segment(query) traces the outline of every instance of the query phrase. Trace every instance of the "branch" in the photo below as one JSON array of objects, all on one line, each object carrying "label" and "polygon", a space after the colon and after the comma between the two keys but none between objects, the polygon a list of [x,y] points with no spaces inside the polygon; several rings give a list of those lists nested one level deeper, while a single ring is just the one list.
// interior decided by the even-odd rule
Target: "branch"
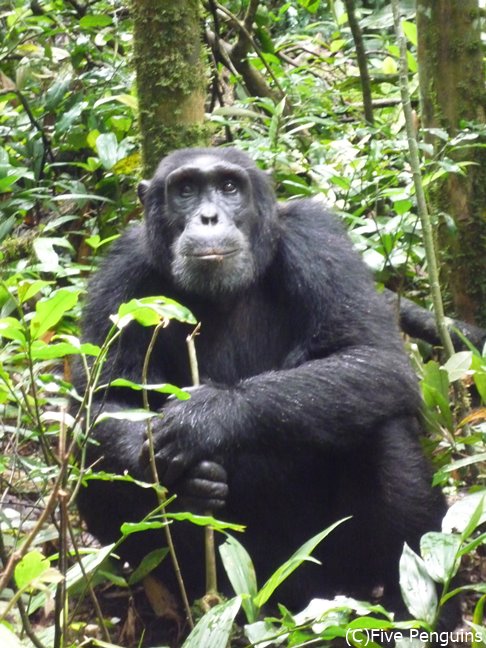
[{"label": "branch", "polygon": [[279,96],[269,87],[262,74],[246,60],[239,61],[234,58],[233,51],[233,46],[220,37],[216,38],[215,34],[210,30],[206,30],[206,36],[208,43],[215,53],[215,55],[232,74],[241,76],[250,96],[269,98],[276,103],[279,101]]},{"label": "branch", "polygon": [[260,0],[250,0],[245,17],[243,21],[243,24],[248,32],[251,32],[256,16]]},{"label": "branch", "polygon": [[362,30],[356,17],[355,10],[354,0],[344,0],[347,13],[348,21],[352,34],[355,46],[357,59],[360,75],[365,118],[369,125],[374,125],[374,119],[371,88],[370,76],[368,70],[366,54],[363,38]]},{"label": "branch", "polygon": [[[225,15],[237,30],[239,34],[236,44],[232,46],[226,43],[228,47],[227,54],[236,70],[241,74],[250,93],[255,96],[259,96],[270,97],[276,101],[280,99],[285,95],[284,91],[252,35],[251,31],[259,2],[256,0],[252,0],[249,5],[244,21],[240,21],[230,10],[218,2],[213,2],[219,12]],[[253,49],[260,59],[278,89],[280,96],[276,96],[276,93],[268,87],[262,75],[249,63],[247,59],[250,49]],[[253,91],[254,86],[258,91]],[[224,42],[220,38],[220,43]],[[262,91],[262,87],[266,89]]]}]

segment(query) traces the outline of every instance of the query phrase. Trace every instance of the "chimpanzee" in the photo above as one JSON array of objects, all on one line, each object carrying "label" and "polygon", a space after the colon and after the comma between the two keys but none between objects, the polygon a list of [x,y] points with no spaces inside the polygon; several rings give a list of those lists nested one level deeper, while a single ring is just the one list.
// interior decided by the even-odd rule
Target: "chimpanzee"
[{"label": "chimpanzee", "polygon": [[[247,526],[241,540],[250,553],[260,584],[305,541],[339,519],[349,516],[313,553],[322,564],[306,563],[295,571],[275,597],[295,609],[316,596],[331,596],[340,593],[369,598],[377,587],[384,588],[384,602],[399,610],[398,563],[405,541],[416,549],[422,533],[439,528],[445,507],[441,493],[430,487],[431,473],[420,448],[420,396],[390,309],[375,291],[371,276],[336,220],[314,198],[278,204],[267,176],[242,152],[234,148],[178,150],[162,160],[151,181],[140,183],[139,194],[145,209],[145,221],[128,229],[115,245],[90,284],[84,316],[84,339],[100,345],[111,325],[109,318],[124,301],[151,295],[165,295],[188,306],[202,326],[196,344],[201,383],[184,402],[151,393],[151,408],[162,414],[153,420],[157,469],[162,484],[178,496],[174,507],[199,512],[211,510],[220,518]],[[79,497],[79,508],[91,531],[104,543],[118,539],[121,522],[140,519],[155,507],[152,490],[126,483],[91,480]],[[88,458],[100,469],[145,479],[149,474],[145,423],[107,418],[94,427]],[[192,327],[173,321],[159,333],[148,368],[148,383],[192,384],[185,339]],[[153,330],[133,323],[126,328],[104,367],[104,383],[121,376],[141,384],[143,363]],[[203,542],[200,529],[188,523],[173,524],[183,576],[191,596],[204,594]],[[140,392],[112,386],[100,396],[93,412],[142,407]],[[146,551],[164,545],[163,535],[143,533],[119,548],[134,564]]]}]

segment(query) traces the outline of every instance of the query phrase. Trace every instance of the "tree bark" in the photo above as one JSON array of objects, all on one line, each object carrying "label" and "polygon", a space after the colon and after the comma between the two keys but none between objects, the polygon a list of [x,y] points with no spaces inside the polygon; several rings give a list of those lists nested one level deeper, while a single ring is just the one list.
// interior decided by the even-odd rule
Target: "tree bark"
[{"label": "tree bark", "polygon": [[134,63],[136,71],[141,137],[143,173],[146,178],[151,176],[161,158],[172,150],[206,143],[206,132],[204,126],[204,107],[207,80],[200,36],[199,0],[133,0],[132,5],[134,24]]},{"label": "tree bark", "polygon": [[[422,124],[425,129],[438,128],[445,129],[452,138],[467,126],[467,122],[485,123],[486,97],[479,3],[478,0],[463,0],[459,3],[448,0],[417,0],[418,53]],[[430,192],[433,210],[441,217],[438,235],[442,264],[441,278],[452,300],[454,310],[459,318],[486,327],[486,149],[469,147],[456,150],[452,154],[456,162],[469,161],[475,163],[467,168],[465,175],[450,174]],[[438,154],[443,143],[430,135],[426,135]]]}]

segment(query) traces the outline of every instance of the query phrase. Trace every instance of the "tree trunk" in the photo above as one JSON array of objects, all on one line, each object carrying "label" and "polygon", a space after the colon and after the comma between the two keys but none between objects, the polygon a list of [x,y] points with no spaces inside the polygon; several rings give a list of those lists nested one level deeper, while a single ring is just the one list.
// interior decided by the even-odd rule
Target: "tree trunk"
[{"label": "tree trunk", "polygon": [[199,0],[132,0],[132,9],[134,24],[134,61],[137,79],[143,170],[144,177],[151,176],[161,158],[171,150],[205,143],[204,108],[207,81],[200,37]]},{"label": "tree trunk", "polygon": [[[422,122],[424,129],[437,128],[445,129],[452,138],[465,127],[465,122],[485,123],[486,98],[479,4],[478,0],[463,0],[457,3],[446,0],[417,0],[418,51]],[[431,193],[433,211],[440,215],[447,214],[450,220],[441,217],[438,234],[442,258],[442,279],[458,316],[468,322],[486,326],[486,150],[479,148],[465,148],[454,151],[454,161],[473,161],[474,165],[467,167],[465,176],[450,174]],[[443,142],[429,136],[437,154]]]}]

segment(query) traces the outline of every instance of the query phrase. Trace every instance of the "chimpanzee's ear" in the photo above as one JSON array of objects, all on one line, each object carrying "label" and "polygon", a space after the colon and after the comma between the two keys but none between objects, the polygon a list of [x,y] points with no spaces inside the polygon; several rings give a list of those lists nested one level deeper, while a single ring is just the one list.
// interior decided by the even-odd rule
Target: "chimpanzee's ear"
[{"label": "chimpanzee's ear", "polygon": [[138,196],[143,206],[145,204],[145,200],[146,196],[150,183],[148,180],[142,180],[139,184],[137,190]]}]

